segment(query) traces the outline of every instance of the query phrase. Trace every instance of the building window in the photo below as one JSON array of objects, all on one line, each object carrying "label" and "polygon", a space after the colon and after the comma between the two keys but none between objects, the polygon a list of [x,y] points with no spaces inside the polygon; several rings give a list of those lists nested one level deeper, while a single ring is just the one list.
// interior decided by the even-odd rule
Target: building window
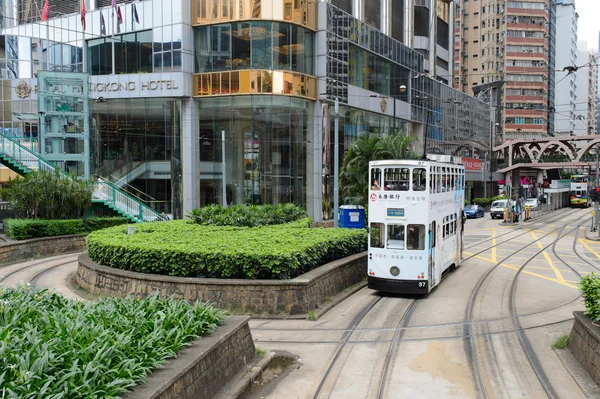
[{"label": "building window", "polygon": [[145,73],[150,73],[153,71],[152,64],[152,31],[144,31],[142,32],[131,33],[115,37],[114,45],[115,51],[115,74]]},{"label": "building window", "polygon": [[429,9],[425,7],[421,6],[414,6],[414,35],[417,36],[429,37]]},{"label": "building window", "polygon": [[112,68],[113,51],[112,50],[112,40],[109,38],[103,38],[99,39],[94,39],[87,42],[88,49],[89,69],[89,73],[92,75],[105,75],[113,73]]}]

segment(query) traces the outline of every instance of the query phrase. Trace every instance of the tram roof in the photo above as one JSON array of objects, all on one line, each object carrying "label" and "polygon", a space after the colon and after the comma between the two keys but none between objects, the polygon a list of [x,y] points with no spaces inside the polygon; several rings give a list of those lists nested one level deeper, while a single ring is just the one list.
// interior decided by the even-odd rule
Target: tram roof
[{"label": "tram roof", "polygon": [[442,164],[456,166],[463,166],[461,157],[455,157],[447,155],[428,154],[426,159],[414,159],[392,160],[383,160],[371,161],[369,162],[370,166],[395,165],[399,165],[418,166],[423,164],[428,165]]}]

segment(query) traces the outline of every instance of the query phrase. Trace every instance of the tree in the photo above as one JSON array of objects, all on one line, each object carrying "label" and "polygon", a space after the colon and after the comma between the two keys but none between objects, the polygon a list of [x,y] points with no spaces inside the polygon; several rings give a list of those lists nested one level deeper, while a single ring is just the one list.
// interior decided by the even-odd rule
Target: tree
[{"label": "tree", "polygon": [[24,177],[9,180],[8,187],[2,191],[2,198],[8,202],[10,207],[15,213],[17,217],[24,218],[63,219],[79,218],[84,216],[86,211],[91,207],[93,188],[91,181],[79,181],[75,177],[67,178],[61,175],[58,169],[54,172],[42,171],[34,171]]},{"label": "tree", "polygon": [[397,131],[392,134],[381,136],[373,136],[366,134],[361,134],[349,149],[344,158],[341,169],[340,176],[340,190],[343,203],[347,203],[359,205],[365,205],[368,193],[369,178],[368,173],[369,161],[388,159],[416,159],[418,156],[411,149],[412,145],[416,139],[414,136],[407,136],[403,131]]}]

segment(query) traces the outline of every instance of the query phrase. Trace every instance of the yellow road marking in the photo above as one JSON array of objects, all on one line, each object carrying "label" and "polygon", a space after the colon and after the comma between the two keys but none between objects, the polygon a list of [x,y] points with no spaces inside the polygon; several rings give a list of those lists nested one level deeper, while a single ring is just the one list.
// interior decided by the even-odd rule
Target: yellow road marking
[{"label": "yellow road marking", "polygon": [[599,259],[600,259],[600,254],[599,254],[585,242],[586,241],[580,238],[579,240],[584,246],[585,247],[590,251]]},{"label": "yellow road marking", "polygon": [[493,228],[492,230],[492,234],[493,238],[492,241],[492,245],[491,260],[495,263],[497,262],[496,253],[496,228]]},{"label": "yellow road marking", "polygon": [[[550,257],[544,249],[542,253],[547,262],[553,270],[558,280],[563,281],[564,283],[565,280],[562,274],[554,264],[554,263]],[[543,249],[544,247],[540,241],[537,241],[537,244],[540,249]],[[530,232],[535,241],[537,238],[535,234],[536,233]]]},{"label": "yellow road marking", "polygon": [[[527,274],[531,276],[540,278],[549,281],[574,289],[578,289],[578,287],[572,284],[567,283],[566,280],[560,280],[549,277],[536,273],[525,270],[523,270],[522,273]],[[519,266],[503,263],[499,265],[512,270],[518,271],[521,267]],[[489,259],[476,255],[475,258],[491,263],[495,264],[498,262],[494,262]],[[468,255],[473,255],[473,254],[465,251],[464,253]]]}]

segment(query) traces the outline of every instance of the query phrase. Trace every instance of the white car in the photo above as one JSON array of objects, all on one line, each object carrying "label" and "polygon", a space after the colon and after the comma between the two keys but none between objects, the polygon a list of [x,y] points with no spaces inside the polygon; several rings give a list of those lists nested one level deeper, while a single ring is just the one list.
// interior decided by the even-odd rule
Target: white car
[{"label": "white car", "polygon": [[539,200],[536,198],[528,198],[530,199],[526,199],[524,203],[524,206],[528,206],[532,211],[538,210],[540,203],[539,205]]},{"label": "white car", "polygon": [[504,210],[507,206],[508,202],[509,201],[505,199],[503,200],[499,200],[495,201],[491,204],[490,211],[490,215],[492,219],[496,219],[497,218],[502,219],[504,216]]}]

